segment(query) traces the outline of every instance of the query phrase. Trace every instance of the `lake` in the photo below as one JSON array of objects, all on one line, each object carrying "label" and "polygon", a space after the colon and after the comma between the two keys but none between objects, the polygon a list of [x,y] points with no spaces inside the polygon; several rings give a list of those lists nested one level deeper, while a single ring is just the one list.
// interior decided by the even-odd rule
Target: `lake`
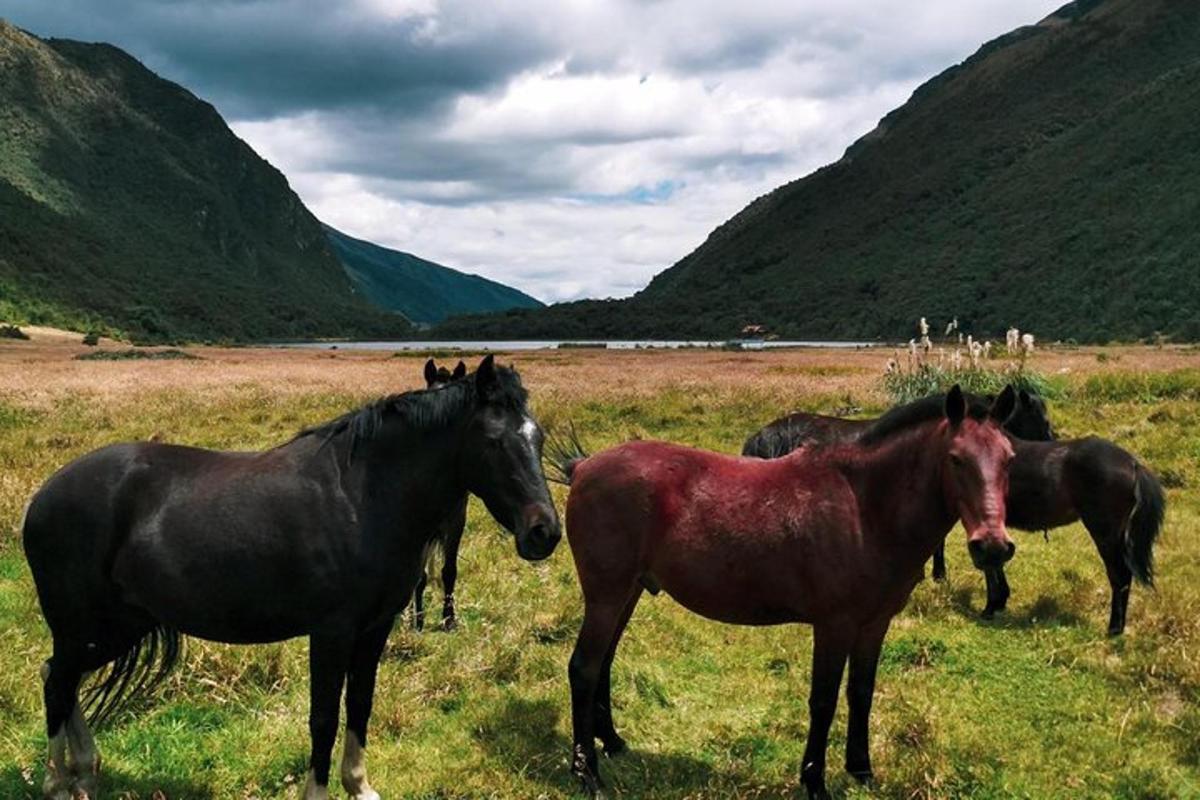
[{"label": "lake", "polygon": [[[733,341],[675,340],[496,340],[492,341],[372,341],[350,342],[303,342],[279,344],[278,347],[318,349],[371,350],[402,351],[457,350],[472,351],[520,351],[593,347],[618,350],[635,349],[720,348],[736,343]],[[796,347],[810,347],[828,348],[878,346],[882,343],[823,341],[748,340],[737,342],[744,349],[751,350]]]}]

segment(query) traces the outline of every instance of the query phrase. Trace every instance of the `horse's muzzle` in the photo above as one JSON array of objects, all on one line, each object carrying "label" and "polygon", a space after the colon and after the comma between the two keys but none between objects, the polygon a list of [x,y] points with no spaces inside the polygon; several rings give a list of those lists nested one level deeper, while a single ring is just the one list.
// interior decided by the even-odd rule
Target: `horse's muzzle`
[{"label": "horse's muzzle", "polygon": [[1015,553],[1016,546],[1006,534],[1002,533],[968,540],[968,551],[976,568],[983,569],[998,567],[1011,560]]},{"label": "horse's muzzle", "polygon": [[549,557],[554,551],[561,538],[561,530],[556,511],[552,506],[537,505],[528,508],[522,515],[521,523],[514,536],[518,555],[527,561],[538,561]]}]

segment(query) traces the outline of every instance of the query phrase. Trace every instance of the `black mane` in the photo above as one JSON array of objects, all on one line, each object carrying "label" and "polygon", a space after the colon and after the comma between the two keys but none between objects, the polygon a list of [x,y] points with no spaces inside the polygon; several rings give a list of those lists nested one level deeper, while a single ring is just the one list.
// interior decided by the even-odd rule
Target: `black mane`
[{"label": "black mane", "polygon": [[[859,443],[866,445],[874,445],[902,431],[923,423],[939,418],[945,413],[946,393],[939,393],[890,409],[859,437]],[[984,399],[976,395],[964,393],[968,408],[968,415],[973,419],[982,420],[987,417],[989,406]]]},{"label": "black mane", "polygon": [[[342,434],[348,434],[351,454],[378,435],[387,421],[394,418],[412,430],[434,430],[446,427],[476,405],[480,398],[475,373],[432,387],[385,396],[327,422],[300,431],[292,441],[309,436],[321,437],[326,443]],[[487,388],[483,401],[487,404],[522,412],[526,407],[527,394],[516,371],[512,368],[496,366],[496,381]]]}]

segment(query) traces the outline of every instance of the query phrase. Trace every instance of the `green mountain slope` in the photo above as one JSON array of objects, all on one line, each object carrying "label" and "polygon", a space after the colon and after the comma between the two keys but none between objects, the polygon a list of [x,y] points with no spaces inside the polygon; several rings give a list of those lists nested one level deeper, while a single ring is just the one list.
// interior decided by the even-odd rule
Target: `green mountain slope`
[{"label": "green mountain slope", "polygon": [[908,337],[918,316],[944,320],[957,315],[967,331],[994,336],[1012,323],[1050,338],[1131,339],[1161,334],[1200,340],[1200,75],[1200,3],[1171,0],[1083,0],[986,45],[968,60],[927,82],[837,162],[760,198],[711,234],[701,247],[655,278],[644,291],[627,301],[583,302],[488,320],[458,320],[442,329],[446,335],[573,336],[733,336],[746,323],[761,323],[785,337],[834,338]]},{"label": "green mountain slope", "polygon": [[493,312],[516,308],[541,308],[541,302],[517,290],[476,275],[464,273],[420,258],[407,253],[386,248],[348,236],[326,225],[326,233],[335,253],[362,294],[377,306],[401,313],[414,322],[421,323],[439,322],[452,315]]},{"label": "green mountain slope", "polygon": [[328,246],[323,229],[288,186],[286,179],[235,136],[211,106],[154,74],[116,47],[61,40],[43,41],[0,20],[0,318],[114,331],[147,340],[401,334],[410,328],[405,320],[372,307],[357,292]]}]

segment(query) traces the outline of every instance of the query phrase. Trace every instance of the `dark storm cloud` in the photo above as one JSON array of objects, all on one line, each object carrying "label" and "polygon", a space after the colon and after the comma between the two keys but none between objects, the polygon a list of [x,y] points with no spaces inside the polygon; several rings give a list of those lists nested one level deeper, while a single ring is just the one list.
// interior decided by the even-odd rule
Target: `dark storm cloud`
[{"label": "dark storm cloud", "polygon": [[265,118],[305,110],[385,108],[398,115],[434,112],[453,97],[502,86],[515,74],[551,56],[551,44],[520,24],[522,20],[499,17],[474,26],[460,24],[453,11],[388,18],[351,3],[288,0],[223,2],[132,0],[92,1],[0,0],[0,15],[39,35],[109,42],[128,50],[155,70],[214,102],[226,116],[243,119]]}]

